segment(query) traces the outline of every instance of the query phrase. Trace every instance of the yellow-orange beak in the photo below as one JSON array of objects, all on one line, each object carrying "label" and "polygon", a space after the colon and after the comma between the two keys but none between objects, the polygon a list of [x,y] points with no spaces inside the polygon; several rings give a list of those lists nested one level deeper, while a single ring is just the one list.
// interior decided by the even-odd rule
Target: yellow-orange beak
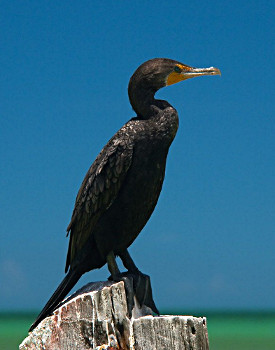
[{"label": "yellow-orange beak", "polygon": [[167,78],[166,85],[171,85],[180,82],[180,81],[195,77],[205,75],[221,75],[221,73],[219,69],[214,67],[204,68],[195,68],[181,65],[182,71],[178,73],[179,72],[172,71]]}]

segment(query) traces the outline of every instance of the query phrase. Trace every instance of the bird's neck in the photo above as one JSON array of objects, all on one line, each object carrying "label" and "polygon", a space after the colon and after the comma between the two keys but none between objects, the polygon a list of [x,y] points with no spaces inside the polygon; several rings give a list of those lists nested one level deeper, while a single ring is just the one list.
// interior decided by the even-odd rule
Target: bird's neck
[{"label": "bird's neck", "polygon": [[155,99],[155,94],[157,90],[149,87],[148,86],[144,87],[145,86],[135,85],[129,84],[128,90],[129,98],[131,104],[134,110],[137,114],[137,116],[143,119],[148,119],[156,113],[156,110],[161,108],[160,101]]}]

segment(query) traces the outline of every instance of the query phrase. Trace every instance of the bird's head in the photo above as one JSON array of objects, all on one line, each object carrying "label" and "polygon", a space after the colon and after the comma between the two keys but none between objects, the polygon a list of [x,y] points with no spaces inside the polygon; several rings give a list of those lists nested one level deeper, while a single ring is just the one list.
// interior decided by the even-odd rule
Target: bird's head
[{"label": "bird's head", "polygon": [[138,112],[136,105],[150,103],[149,99],[153,98],[156,91],[163,87],[168,86],[193,77],[207,75],[220,75],[221,73],[219,69],[214,67],[204,68],[195,68],[171,59],[163,58],[156,58],[145,62],[137,68],[130,80],[128,89],[130,101],[134,109]]},{"label": "bird's head", "polygon": [[147,61],[140,65],[135,72],[131,78],[130,83],[133,81],[142,85],[150,87],[157,90],[163,87],[177,83],[184,80],[198,76],[207,75],[220,75],[221,73],[219,69],[214,67],[204,68],[195,68],[179,62],[174,60],[163,58],[156,58]]}]

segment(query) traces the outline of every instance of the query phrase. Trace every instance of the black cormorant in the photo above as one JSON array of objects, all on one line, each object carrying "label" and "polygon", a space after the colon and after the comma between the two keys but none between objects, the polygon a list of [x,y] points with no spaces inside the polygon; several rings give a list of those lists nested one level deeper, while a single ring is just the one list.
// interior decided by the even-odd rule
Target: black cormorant
[{"label": "black cormorant", "polygon": [[[204,75],[215,75],[220,74],[219,69],[213,67],[207,68],[194,68],[174,60],[162,58],[156,58],[143,63],[135,72],[130,80],[128,88],[129,100],[137,116],[128,121],[110,140],[102,150],[86,174],[77,196],[72,218],[67,230],[70,237],[65,271],[67,274],[31,327],[30,331],[34,329],[42,319],[51,314],[84,273],[102,266],[107,263],[113,280],[119,280],[121,276],[114,257],[119,256],[129,273],[143,280],[144,275],[136,267],[127,250],[148,221],[157,203],[164,179],[167,154],[178,128],[178,113],[167,101],[154,99],[155,93],[161,88],[189,78]],[[152,298],[150,283],[145,276],[145,290],[139,301],[148,306],[158,313]]]}]

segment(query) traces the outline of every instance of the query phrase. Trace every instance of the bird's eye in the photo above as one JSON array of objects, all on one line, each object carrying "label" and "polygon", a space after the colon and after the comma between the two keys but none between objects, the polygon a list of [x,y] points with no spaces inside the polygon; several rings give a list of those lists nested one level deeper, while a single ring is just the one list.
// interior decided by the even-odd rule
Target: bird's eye
[{"label": "bird's eye", "polygon": [[179,66],[175,66],[174,69],[175,72],[177,73],[181,73],[182,70],[181,69]]}]

